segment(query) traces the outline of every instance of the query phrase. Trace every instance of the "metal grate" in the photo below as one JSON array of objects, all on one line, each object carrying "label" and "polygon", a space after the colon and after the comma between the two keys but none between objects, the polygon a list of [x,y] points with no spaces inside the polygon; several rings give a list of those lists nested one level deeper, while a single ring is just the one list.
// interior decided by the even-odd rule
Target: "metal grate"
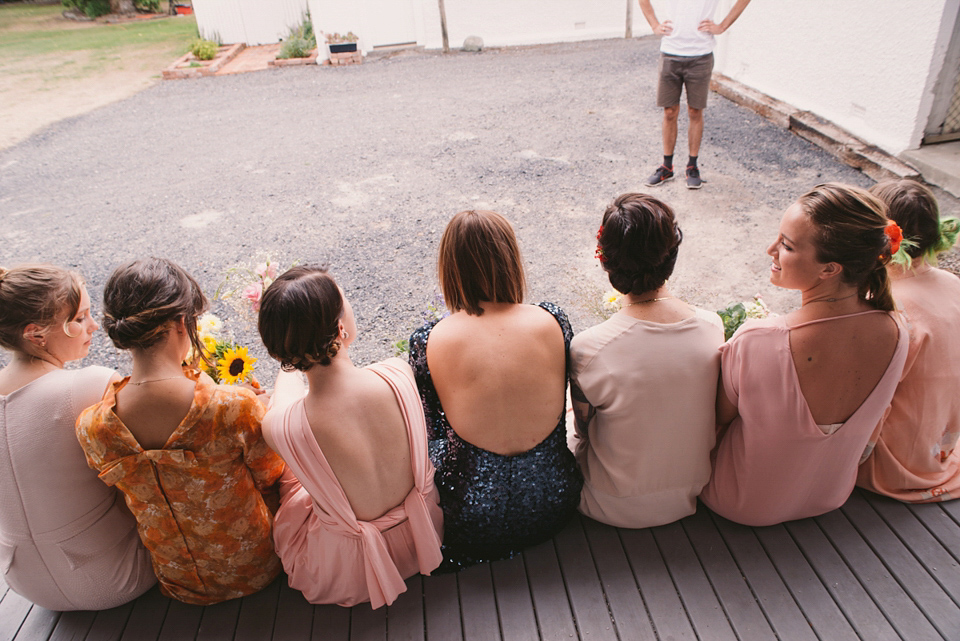
[{"label": "metal grate", "polygon": [[955,84],[951,100],[943,126],[942,134],[947,135],[960,132],[960,77],[959,75]]}]

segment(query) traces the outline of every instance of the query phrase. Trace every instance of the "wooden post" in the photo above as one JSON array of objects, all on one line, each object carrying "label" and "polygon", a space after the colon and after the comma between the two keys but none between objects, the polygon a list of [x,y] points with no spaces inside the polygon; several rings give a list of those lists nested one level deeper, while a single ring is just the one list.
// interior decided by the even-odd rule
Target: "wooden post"
[{"label": "wooden post", "polygon": [[438,0],[440,16],[443,50],[444,53],[449,53],[450,49],[449,42],[446,19],[444,0]]},{"label": "wooden post", "polygon": [[625,38],[629,39],[633,37],[632,29],[633,13],[633,0],[627,0],[626,23]]}]

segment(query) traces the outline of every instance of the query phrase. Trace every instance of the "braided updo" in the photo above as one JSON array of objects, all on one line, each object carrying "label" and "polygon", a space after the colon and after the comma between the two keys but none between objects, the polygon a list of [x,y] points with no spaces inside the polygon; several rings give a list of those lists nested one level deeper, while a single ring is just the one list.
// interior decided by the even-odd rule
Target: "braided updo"
[{"label": "braided updo", "polygon": [[208,301],[197,282],[183,269],[169,260],[161,258],[149,258],[131,262],[116,268],[109,278],[104,289],[104,327],[115,346],[120,349],[147,349],[158,343],[171,328],[171,324],[182,319],[195,353],[202,354],[197,328],[197,317],[207,309]]},{"label": "braided updo", "polygon": [[603,216],[603,224],[598,235],[598,254],[612,286],[623,294],[639,294],[655,290],[662,286],[673,272],[682,238],[682,233],[676,222],[673,210],[665,203],[649,195],[637,193],[628,193],[620,196],[607,208]]},{"label": "braided updo", "polygon": [[0,345],[8,349],[19,351],[24,349],[24,329],[32,323],[42,328],[43,333],[60,321],[64,326],[64,331],[68,336],[67,324],[78,312],[84,283],[79,273],[47,264],[30,264],[7,269],[0,267]]},{"label": "braided updo", "polygon": [[258,327],[261,338],[270,356],[279,361],[284,371],[296,370],[307,371],[315,365],[328,366],[341,348],[339,323],[344,311],[344,300],[337,284],[324,267],[306,266],[296,266],[279,276],[264,292],[259,313]]}]

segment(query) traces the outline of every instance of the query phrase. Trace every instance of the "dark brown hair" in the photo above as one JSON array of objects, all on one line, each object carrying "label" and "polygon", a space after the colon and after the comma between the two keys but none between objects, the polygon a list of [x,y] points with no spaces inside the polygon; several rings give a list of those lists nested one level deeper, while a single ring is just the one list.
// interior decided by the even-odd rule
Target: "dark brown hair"
[{"label": "dark brown hair", "polygon": [[611,285],[623,294],[639,294],[657,289],[663,285],[673,272],[682,238],[682,233],[676,222],[673,210],[666,204],[651,196],[638,193],[628,193],[620,196],[606,209],[598,238],[598,253],[603,267],[607,272]]},{"label": "dark brown hair", "polygon": [[894,307],[890,284],[885,267],[890,260],[890,241],[884,230],[887,224],[886,207],[882,201],[861,188],[837,183],[825,183],[817,186],[799,198],[798,202],[815,227],[814,241],[818,261],[822,263],[834,262],[842,266],[841,278],[846,283],[857,287],[859,297],[875,308],[886,311],[893,311]]},{"label": "dark brown hair", "polygon": [[[0,266],[0,345],[11,350],[23,351],[23,332],[28,325],[35,324],[47,331],[58,322],[67,323],[78,313],[84,281],[79,273],[47,264],[26,264],[7,270]],[[65,333],[69,334],[64,326]]]},{"label": "dark brown hair", "polygon": [[324,366],[329,365],[341,346],[339,325],[344,309],[343,297],[336,283],[324,267],[296,266],[282,274],[266,289],[261,300],[258,322],[260,336],[270,356],[278,360],[285,371],[296,370],[306,371],[317,364]]},{"label": "dark brown hair", "polygon": [[158,343],[170,329],[170,324],[182,319],[195,353],[203,354],[197,331],[197,318],[208,308],[208,301],[197,282],[183,269],[169,260],[161,258],[147,258],[133,261],[116,268],[110,276],[104,288],[104,327],[115,346],[120,349],[147,349]]},{"label": "dark brown hair", "polygon": [[887,216],[898,224],[905,239],[912,241],[917,245],[906,248],[906,252],[912,259],[929,254],[936,254],[944,244],[938,203],[932,191],[925,185],[914,180],[902,179],[884,181],[873,186],[869,191],[887,205]]},{"label": "dark brown hair", "polygon": [[441,288],[448,308],[452,311],[464,310],[469,314],[482,316],[481,302],[504,303],[522,303],[525,289],[525,278],[520,251],[511,224],[502,216],[494,212],[469,210],[456,214],[448,224],[440,241],[438,263],[438,274]]}]

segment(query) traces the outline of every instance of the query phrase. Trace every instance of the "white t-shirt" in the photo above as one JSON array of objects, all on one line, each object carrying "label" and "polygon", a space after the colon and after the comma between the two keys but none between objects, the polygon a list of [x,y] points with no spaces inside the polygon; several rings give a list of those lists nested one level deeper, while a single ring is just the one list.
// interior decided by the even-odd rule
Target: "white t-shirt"
[{"label": "white t-shirt", "polygon": [[664,54],[682,56],[699,56],[712,53],[715,45],[715,38],[711,33],[697,31],[699,24],[704,20],[713,19],[719,0],[670,0],[665,3],[666,12],[662,15],[657,15],[661,22],[671,20],[673,29],[670,35],[662,37],[660,49]]}]

